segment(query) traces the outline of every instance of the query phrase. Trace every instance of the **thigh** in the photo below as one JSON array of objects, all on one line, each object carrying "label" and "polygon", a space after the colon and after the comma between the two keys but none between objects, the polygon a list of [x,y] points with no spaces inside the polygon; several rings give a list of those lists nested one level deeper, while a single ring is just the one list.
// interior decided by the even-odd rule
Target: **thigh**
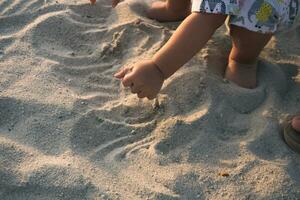
[{"label": "thigh", "polygon": [[237,62],[247,64],[251,64],[256,61],[257,58],[262,50],[272,37],[272,34],[263,34],[261,33],[248,30],[245,28],[233,25],[231,25],[230,28],[230,35],[232,39],[232,49],[230,55],[230,59],[232,59],[236,61]]}]

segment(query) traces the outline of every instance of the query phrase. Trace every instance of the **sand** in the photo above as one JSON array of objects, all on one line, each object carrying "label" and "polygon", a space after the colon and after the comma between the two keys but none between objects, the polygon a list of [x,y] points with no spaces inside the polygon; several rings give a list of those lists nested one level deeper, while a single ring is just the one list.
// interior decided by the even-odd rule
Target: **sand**
[{"label": "sand", "polygon": [[282,139],[280,122],[288,115],[300,111],[300,21],[296,22],[294,28],[273,38],[261,55],[258,73],[258,87],[252,90],[240,88],[219,76],[224,65],[224,59],[230,48],[230,40],[225,27],[220,28],[204,49],[165,83],[159,97],[160,107],[153,107],[154,101],[140,100],[119,84],[112,76],[119,68],[151,57],[167,40],[179,23],[159,23],[145,18],[145,5],[138,1],[125,1],[112,10],[109,0],[101,0],[94,6],[89,5],[87,0],[1,0],[0,5],[0,176],[0,199],[4,200],[119,199],[125,200],[148,199],[300,199],[300,156],[289,149]]}]

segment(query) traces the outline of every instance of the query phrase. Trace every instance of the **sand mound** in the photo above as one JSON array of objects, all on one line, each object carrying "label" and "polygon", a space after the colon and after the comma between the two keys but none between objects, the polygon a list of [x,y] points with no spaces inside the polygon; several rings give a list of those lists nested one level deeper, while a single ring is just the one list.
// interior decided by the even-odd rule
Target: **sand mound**
[{"label": "sand mound", "polygon": [[300,24],[298,20],[293,29],[274,37],[262,54],[262,59],[259,64],[259,86],[254,90],[243,89],[221,78],[223,61],[230,48],[230,41],[223,26],[208,44],[198,55],[166,82],[159,97],[160,107],[154,107],[152,101],[140,100],[126,90],[111,76],[121,67],[150,57],[168,40],[178,23],[161,24],[145,18],[145,4],[141,1],[122,2],[115,10],[111,8],[108,1],[100,1],[93,7],[84,0],[47,0],[10,0],[0,2],[0,191],[0,199],[6,200],[45,199],[211,199],[298,199],[300,195],[300,165],[299,156],[291,151],[282,140],[279,123],[285,116],[300,110],[300,82],[299,78],[300,48]]}]

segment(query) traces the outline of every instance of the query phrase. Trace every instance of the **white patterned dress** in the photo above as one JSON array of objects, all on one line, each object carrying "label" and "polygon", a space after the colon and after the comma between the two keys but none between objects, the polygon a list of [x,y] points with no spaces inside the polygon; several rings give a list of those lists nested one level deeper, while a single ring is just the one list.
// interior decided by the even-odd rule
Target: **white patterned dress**
[{"label": "white patterned dress", "polygon": [[275,33],[281,30],[288,29],[293,23],[298,13],[300,5],[299,4],[299,0],[192,0],[192,12],[201,12],[208,13],[230,15],[230,24],[233,25],[245,28],[251,31],[259,32],[264,33]]}]

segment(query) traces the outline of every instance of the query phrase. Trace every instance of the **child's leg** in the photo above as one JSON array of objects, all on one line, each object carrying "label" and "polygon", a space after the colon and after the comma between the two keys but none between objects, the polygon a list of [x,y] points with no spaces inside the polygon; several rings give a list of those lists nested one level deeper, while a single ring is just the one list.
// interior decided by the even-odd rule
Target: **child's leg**
[{"label": "child's leg", "polygon": [[182,20],[186,17],[191,13],[191,1],[189,0],[168,0],[164,2],[160,1],[154,2],[151,7],[148,11],[147,14],[149,18],[157,20],[162,22],[171,21],[177,21]]},{"label": "child's leg", "polygon": [[242,87],[249,88],[256,88],[256,79],[257,59],[260,53],[265,46],[271,38],[273,36],[270,34],[263,34],[256,32],[250,31],[244,28],[232,25],[231,26],[230,34],[232,38],[232,44],[233,46],[229,58],[228,62],[228,66],[226,70],[225,77],[226,78],[231,81]]}]

